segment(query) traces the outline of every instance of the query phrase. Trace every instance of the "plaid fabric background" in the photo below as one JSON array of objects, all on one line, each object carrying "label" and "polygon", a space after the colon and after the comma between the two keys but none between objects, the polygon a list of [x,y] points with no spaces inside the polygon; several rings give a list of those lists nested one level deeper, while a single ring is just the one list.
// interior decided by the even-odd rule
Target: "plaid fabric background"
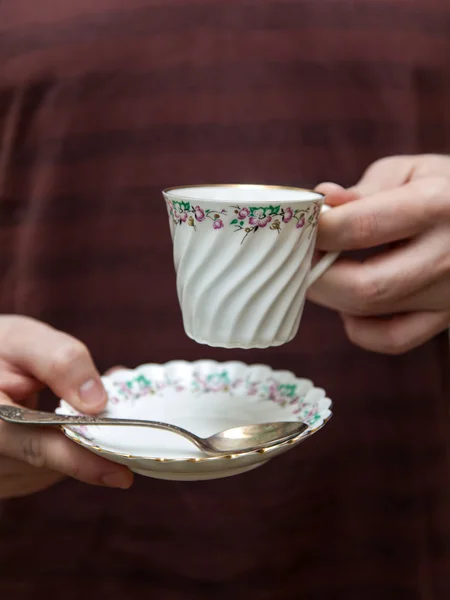
[{"label": "plaid fabric background", "polygon": [[183,358],[210,358],[263,362],[307,376],[326,388],[335,403],[335,416],[325,431],[296,450],[245,476],[203,483],[175,483],[139,478],[130,493],[101,490],[68,481],[42,494],[4,504],[0,528],[0,597],[10,600],[40,597],[177,600],[448,600],[450,596],[450,458],[448,339],[445,335],[406,355],[394,358],[369,354],[348,344],[337,315],[308,305],[297,340],[287,346],[265,351],[228,351],[198,346],[184,336],[177,302],[167,217],[159,190],[167,185],[227,181],[313,185],[324,179],[352,185],[371,161],[391,153],[449,152],[450,143],[450,4],[445,0],[103,0],[0,0],[0,311],[30,314],[81,337],[90,346],[99,367]]}]

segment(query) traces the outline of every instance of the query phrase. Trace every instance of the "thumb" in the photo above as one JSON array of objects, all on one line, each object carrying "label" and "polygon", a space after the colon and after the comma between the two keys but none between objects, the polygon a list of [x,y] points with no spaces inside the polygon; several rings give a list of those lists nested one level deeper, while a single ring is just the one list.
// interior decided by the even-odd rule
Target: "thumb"
[{"label": "thumb", "polygon": [[[0,420],[0,456],[24,462],[36,468],[55,472],[61,475],[71,477],[89,484],[126,489],[132,485],[134,475],[124,466],[113,463],[85,449],[65,437],[60,431],[50,428],[8,423]],[[0,404],[15,405],[10,399],[0,391]],[[0,485],[0,497],[4,486]],[[55,481],[60,477],[55,475]]]},{"label": "thumb", "polygon": [[15,316],[1,316],[0,321],[0,358],[19,368],[25,373],[30,375],[50,388],[58,397],[62,398],[79,410],[90,413],[100,412],[106,406],[107,396],[100,377],[88,350],[82,342],[49,326],[30,318]]}]

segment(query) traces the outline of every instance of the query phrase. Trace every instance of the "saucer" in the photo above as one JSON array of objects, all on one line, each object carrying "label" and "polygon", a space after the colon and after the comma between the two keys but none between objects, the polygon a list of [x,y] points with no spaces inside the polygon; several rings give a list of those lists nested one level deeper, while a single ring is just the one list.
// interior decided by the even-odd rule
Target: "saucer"
[{"label": "saucer", "polygon": [[[117,370],[102,378],[109,398],[106,408],[102,415],[115,418],[146,419],[166,422],[185,428],[202,437],[206,437],[231,427],[275,421],[304,421],[309,428],[294,439],[263,450],[231,455],[210,457],[198,449],[187,440],[173,433],[149,428],[102,426],[62,427],[66,436],[87,449],[112,461],[125,465],[138,474],[161,479],[185,481],[215,479],[239,474],[261,466],[269,460],[289,450],[321,429],[331,417],[332,403],[323,389],[315,387],[311,380],[298,378],[290,371],[276,371],[265,365],[246,365],[240,362],[218,362],[206,360],[192,362],[174,361],[164,364],[144,364],[132,370],[126,369]],[[79,414],[62,399],[57,414]]]}]

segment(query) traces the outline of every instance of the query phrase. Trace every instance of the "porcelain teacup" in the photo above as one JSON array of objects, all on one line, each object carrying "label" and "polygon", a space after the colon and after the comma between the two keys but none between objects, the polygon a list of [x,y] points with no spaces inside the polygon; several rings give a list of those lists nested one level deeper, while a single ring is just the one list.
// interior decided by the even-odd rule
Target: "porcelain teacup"
[{"label": "porcelain teacup", "polygon": [[324,196],[316,191],[290,187],[258,185],[219,185],[177,186],[163,191],[168,209],[177,279],[177,290],[186,334],[199,343],[228,348],[264,348],[285,344],[294,338],[298,331],[308,287],[336,260],[338,253],[327,253],[311,268],[320,213],[327,208]]}]

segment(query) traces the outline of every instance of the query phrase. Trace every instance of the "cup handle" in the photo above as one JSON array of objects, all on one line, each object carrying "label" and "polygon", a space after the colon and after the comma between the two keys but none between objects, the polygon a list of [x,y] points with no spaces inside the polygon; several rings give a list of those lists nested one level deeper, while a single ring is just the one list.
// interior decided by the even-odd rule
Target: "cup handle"
[{"label": "cup handle", "polygon": [[[308,276],[307,281],[307,286],[308,288],[320,278],[325,272],[336,260],[341,252],[327,252],[311,270]],[[329,205],[323,204],[321,208],[321,214],[332,208]]]}]

